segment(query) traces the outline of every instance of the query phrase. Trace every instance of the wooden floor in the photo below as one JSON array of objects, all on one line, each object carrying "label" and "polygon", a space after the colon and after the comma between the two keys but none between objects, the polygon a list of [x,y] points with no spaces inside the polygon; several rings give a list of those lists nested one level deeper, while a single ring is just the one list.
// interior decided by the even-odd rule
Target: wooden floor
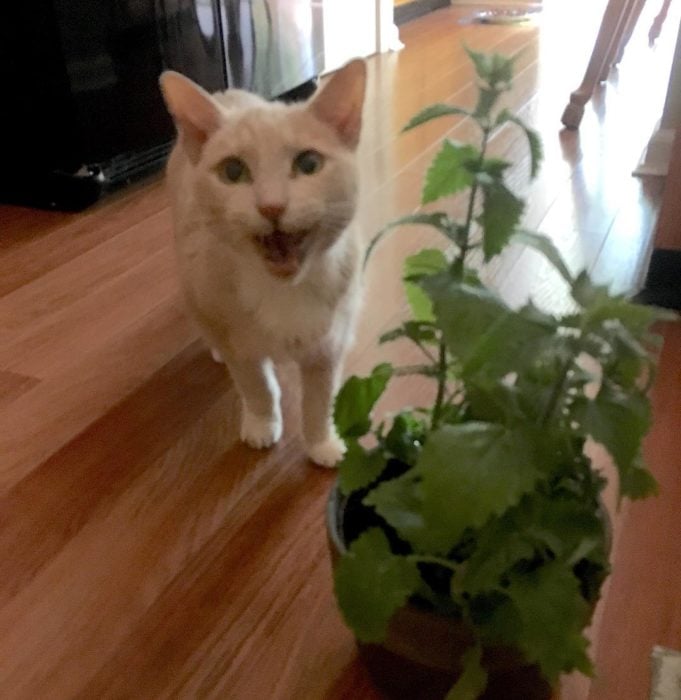
[{"label": "wooden floor", "polygon": [[[237,443],[238,404],[231,381],[210,358],[182,313],[170,240],[170,218],[161,179],[152,179],[77,215],[0,208],[0,699],[199,698],[296,700],[377,698],[356,660],[352,637],[342,624],[333,601],[323,522],[325,498],[335,476],[304,461],[300,437],[297,380],[291,368],[282,369],[286,425],[283,441],[272,451],[256,452]],[[418,206],[418,184],[442,134],[464,141],[474,133],[468,121],[441,121],[401,137],[398,131],[412,113],[432,101],[471,103],[475,88],[461,42],[478,49],[521,54],[510,105],[542,133],[548,158],[538,182],[529,189],[523,141],[508,128],[494,137],[493,151],[520,160],[510,179],[529,199],[525,223],[550,233],[575,267],[584,265],[622,291],[634,287],[643,265],[662,191],[661,182],[642,182],[629,176],[661,111],[677,16],[671,16],[655,53],[645,47],[645,28],[635,36],[619,72],[587,111],[580,133],[560,131],[559,118],[569,93],[580,81],[603,6],[603,0],[547,1],[540,26],[460,25],[463,9],[442,10],[403,27],[404,51],[370,59],[371,79],[361,160],[364,180],[361,218],[368,237],[385,222]],[[645,449],[663,488],[660,498],[623,509],[617,516],[616,568],[592,631],[598,679],[565,678],[562,700],[636,700],[647,697],[649,656],[652,645],[681,646],[681,437],[681,332],[669,327],[655,398],[655,426]],[[412,228],[383,244],[367,274],[367,303],[347,372],[365,371],[380,358],[372,341],[404,312],[398,276],[402,258],[429,235]],[[493,268],[492,280],[513,301],[535,293],[543,305],[560,306],[565,290],[532,253],[513,250]],[[388,397],[382,409],[419,397],[422,387],[403,383]]]}]

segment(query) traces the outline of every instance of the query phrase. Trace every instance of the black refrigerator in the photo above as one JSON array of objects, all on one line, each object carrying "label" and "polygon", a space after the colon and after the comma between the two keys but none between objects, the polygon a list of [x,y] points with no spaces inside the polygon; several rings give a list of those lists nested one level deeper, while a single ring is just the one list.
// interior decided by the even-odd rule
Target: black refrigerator
[{"label": "black refrigerator", "polygon": [[179,70],[211,92],[233,86],[252,90],[269,99],[294,99],[309,95],[323,64],[323,35],[316,4],[310,0],[34,0],[2,3],[0,23],[0,201],[40,207],[74,210],[85,208],[107,190],[115,189],[162,166],[175,133],[158,88],[158,77],[164,68]]}]

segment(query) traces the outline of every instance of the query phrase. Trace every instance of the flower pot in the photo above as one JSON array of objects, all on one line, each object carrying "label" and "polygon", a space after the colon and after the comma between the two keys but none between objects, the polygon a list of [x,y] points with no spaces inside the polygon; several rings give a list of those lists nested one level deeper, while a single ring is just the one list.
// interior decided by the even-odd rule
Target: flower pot
[{"label": "flower pot", "polygon": [[[358,643],[359,654],[373,681],[389,698],[416,700],[442,700],[461,673],[460,661],[463,654],[472,644],[473,632],[461,619],[443,616],[410,602],[395,613],[391,620],[385,640],[380,644]],[[486,647],[483,651],[483,663],[489,674],[488,686],[482,700],[550,700],[553,691],[536,666],[528,665],[518,651],[503,647]],[[327,534],[333,567],[346,549],[344,526],[345,500],[335,486],[330,495],[327,508]]]}]

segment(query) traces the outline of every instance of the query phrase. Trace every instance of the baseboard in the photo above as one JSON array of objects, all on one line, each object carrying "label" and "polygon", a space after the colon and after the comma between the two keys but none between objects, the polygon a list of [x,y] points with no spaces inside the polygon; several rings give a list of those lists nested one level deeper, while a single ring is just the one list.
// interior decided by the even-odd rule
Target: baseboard
[{"label": "baseboard", "polygon": [[400,25],[424,15],[435,10],[450,6],[450,0],[412,0],[412,1],[395,7],[394,12],[394,21],[396,25]]},{"label": "baseboard", "polygon": [[644,155],[639,164],[633,172],[633,175],[638,176],[648,175],[657,176],[665,176],[668,172],[674,138],[676,133],[675,129],[666,129],[658,128],[651,137],[648,144]]},{"label": "baseboard", "polygon": [[677,310],[681,310],[681,250],[655,248],[652,253],[643,289],[636,295],[635,300],[641,303]]},{"label": "baseboard", "polygon": [[681,653],[676,651],[657,646],[653,650],[651,657],[652,663],[652,679],[650,700],[679,700],[681,696]]}]

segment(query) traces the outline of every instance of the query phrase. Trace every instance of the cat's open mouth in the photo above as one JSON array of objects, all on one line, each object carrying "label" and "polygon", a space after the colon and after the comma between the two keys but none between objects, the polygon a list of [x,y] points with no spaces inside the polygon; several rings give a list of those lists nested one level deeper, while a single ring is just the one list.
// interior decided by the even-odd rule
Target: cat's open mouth
[{"label": "cat's open mouth", "polygon": [[264,259],[270,272],[276,276],[286,278],[295,275],[299,270],[302,264],[305,252],[303,243],[305,238],[305,233],[289,233],[276,230],[267,235],[254,237],[255,244]]}]

